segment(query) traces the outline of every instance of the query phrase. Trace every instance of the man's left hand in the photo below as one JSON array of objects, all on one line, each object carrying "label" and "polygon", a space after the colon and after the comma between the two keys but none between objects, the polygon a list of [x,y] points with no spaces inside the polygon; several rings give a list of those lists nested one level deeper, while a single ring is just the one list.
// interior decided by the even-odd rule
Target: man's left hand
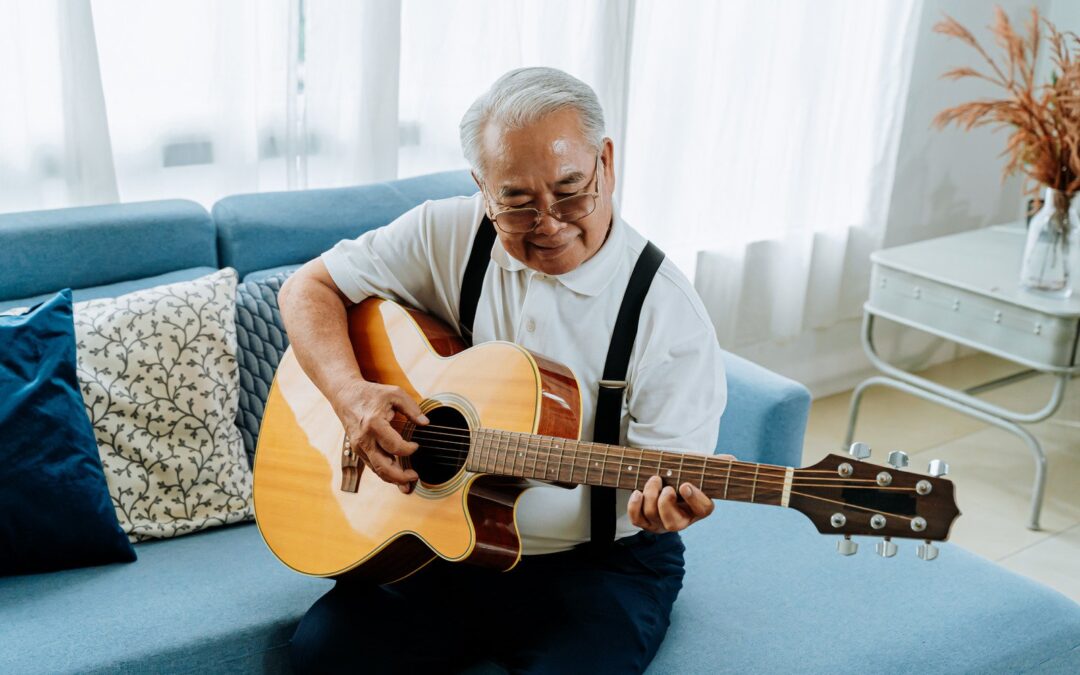
[{"label": "man's left hand", "polygon": [[[657,533],[671,532],[683,530],[691,524],[710,515],[714,509],[713,500],[707,496],[696,486],[686,481],[678,488],[683,500],[680,504],[673,486],[663,486],[663,482],[659,476],[655,475],[649,478],[642,490],[636,490],[631,494],[628,505],[628,514],[632,524],[650,532]],[[735,460],[734,455],[717,455],[717,458]]]}]

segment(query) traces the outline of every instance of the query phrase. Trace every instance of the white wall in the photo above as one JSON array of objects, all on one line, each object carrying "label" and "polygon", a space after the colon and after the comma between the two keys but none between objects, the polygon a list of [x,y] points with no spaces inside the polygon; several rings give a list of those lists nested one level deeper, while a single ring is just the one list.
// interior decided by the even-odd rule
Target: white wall
[{"label": "white wall", "polygon": [[[925,0],[919,19],[912,72],[898,152],[896,176],[888,212],[884,246],[894,246],[1020,218],[1024,202],[1018,177],[1001,182],[1002,158],[1006,134],[983,129],[966,132],[951,128],[941,131],[931,128],[931,120],[939,110],[982,96],[993,95],[992,87],[983,83],[943,81],[939,75],[954,66],[978,65],[976,52],[959,41],[931,31],[946,12],[972,31],[987,48],[994,43],[986,27],[993,22],[993,4],[966,0]],[[739,354],[807,385],[817,397],[848,389],[873,372],[860,346],[861,320],[851,319],[827,329],[808,331],[792,340],[762,343],[738,349]],[[875,338],[880,352],[895,363],[915,369],[956,357],[960,352],[955,345],[881,321]],[[1051,9],[1049,0],[1040,0],[1034,3],[1062,28],[1080,29],[1080,2],[1058,0]],[[1015,22],[1024,22],[1033,3],[1029,0],[997,0]]]}]

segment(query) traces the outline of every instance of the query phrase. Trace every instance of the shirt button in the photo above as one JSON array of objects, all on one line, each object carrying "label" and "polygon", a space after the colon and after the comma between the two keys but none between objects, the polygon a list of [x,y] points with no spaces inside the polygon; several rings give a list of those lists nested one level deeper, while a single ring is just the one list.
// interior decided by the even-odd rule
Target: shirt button
[{"label": "shirt button", "polygon": [[526,324],[526,328],[528,332],[534,332],[536,327],[536,323],[533,319],[529,319]]}]

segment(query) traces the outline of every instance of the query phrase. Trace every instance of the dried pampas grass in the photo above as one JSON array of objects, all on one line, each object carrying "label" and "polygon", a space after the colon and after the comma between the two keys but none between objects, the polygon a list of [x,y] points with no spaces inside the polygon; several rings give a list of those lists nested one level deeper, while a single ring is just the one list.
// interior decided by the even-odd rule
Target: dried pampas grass
[{"label": "dried pampas grass", "polygon": [[[1006,95],[1000,99],[981,99],[943,110],[934,119],[933,124],[940,129],[952,123],[967,130],[988,125],[1011,129],[1003,155],[1008,157],[1002,178],[1021,172],[1036,184],[1028,186],[1028,192],[1036,192],[1041,184],[1071,195],[1080,188],[1080,37],[1071,32],[1061,33],[1034,8],[1022,33],[1017,33],[1004,10],[997,6],[995,10],[995,22],[990,28],[1003,57],[1000,61],[992,57],[969,31],[948,15],[934,26],[934,31],[958,39],[974,48],[990,70],[981,71],[971,67],[960,67],[949,70],[942,77],[954,80],[973,78],[985,80],[1003,89]],[[1043,27],[1054,71],[1048,83],[1036,85],[1035,70],[1043,40]]]}]

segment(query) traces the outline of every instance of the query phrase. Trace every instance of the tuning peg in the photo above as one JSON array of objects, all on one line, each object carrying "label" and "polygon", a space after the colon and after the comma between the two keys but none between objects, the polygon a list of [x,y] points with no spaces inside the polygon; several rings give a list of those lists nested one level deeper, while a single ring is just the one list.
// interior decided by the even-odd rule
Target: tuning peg
[{"label": "tuning peg", "polygon": [[883,541],[879,542],[876,546],[876,552],[881,556],[886,558],[895,556],[897,552],[897,545],[890,540],[887,536]]},{"label": "tuning peg", "polygon": [[847,556],[855,554],[858,549],[858,544],[851,539],[850,535],[845,535],[844,538],[837,542],[837,549],[840,554]]},{"label": "tuning peg", "polygon": [[888,463],[897,469],[902,469],[909,465],[909,459],[907,454],[901,451],[892,451],[888,457]]},{"label": "tuning peg", "polygon": [[867,458],[871,455],[871,449],[869,445],[859,442],[852,443],[848,451],[850,455],[859,460],[863,460]]},{"label": "tuning peg", "polygon": [[919,545],[917,549],[917,555],[920,559],[929,561],[935,559],[938,555],[938,549],[934,546],[930,540],[925,540],[925,543]]},{"label": "tuning peg", "polygon": [[935,477],[947,475],[949,470],[949,465],[941,460],[936,459],[929,462],[928,469],[928,474]]}]

